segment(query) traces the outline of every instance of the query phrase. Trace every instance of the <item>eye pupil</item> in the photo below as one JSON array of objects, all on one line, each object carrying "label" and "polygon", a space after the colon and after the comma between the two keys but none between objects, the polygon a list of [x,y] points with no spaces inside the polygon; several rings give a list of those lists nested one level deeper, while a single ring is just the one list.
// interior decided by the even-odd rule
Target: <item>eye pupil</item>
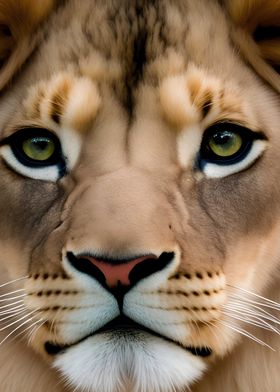
[{"label": "eye pupil", "polygon": [[220,132],[213,135],[213,141],[217,144],[222,144],[222,145],[227,143],[233,138],[233,134],[229,132],[225,131],[224,133]]},{"label": "eye pupil", "polygon": [[45,140],[41,138],[42,139],[37,138],[39,139],[33,139],[32,138],[31,143],[34,144],[35,148],[36,148],[41,151],[45,150],[50,142],[49,140]]}]

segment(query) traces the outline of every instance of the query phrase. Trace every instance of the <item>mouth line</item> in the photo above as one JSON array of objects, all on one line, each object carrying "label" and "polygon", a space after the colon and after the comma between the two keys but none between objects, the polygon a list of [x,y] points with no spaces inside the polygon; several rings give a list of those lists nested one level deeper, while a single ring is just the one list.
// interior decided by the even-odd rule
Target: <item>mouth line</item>
[{"label": "mouth line", "polygon": [[120,315],[99,329],[87,335],[76,342],[69,344],[61,345],[48,341],[45,344],[45,348],[46,352],[50,355],[54,355],[59,354],[70,348],[79,344],[91,337],[100,334],[104,333],[117,332],[145,332],[153,336],[158,337],[162,339],[177,345],[183,349],[188,351],[193,355],[205,358],[211,355],[212,351],[209,347],[205,347],[185,346],[144,326],[137,323],[131,319],[125,316]]}]

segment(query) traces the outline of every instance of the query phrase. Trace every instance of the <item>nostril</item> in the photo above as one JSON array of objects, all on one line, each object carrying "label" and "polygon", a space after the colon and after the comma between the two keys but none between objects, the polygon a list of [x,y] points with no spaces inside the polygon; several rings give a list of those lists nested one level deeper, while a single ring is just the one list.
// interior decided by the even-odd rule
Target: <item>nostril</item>
[{"label": "nostril", "polygon": [[86,258],[77,257],[71,252],[67,252],[67,258],[71,265],[76,269],[81,272],[91,276],[95,278],[98,282],[102,284],[102,286],[106,286],[106,280],[105,276],[99,268],[93,264]]},{"label": "nostril", "polygon": [[134,266],[134,267],[129,274],[129,278],[131,285],[135,284],[139,281],[151,275],[164,269],[171,261],[174,257],[174,253],[172,252],[163,252],[160,256],[160,257],[152,261],[149,259],[144,260],[140,263]]}]

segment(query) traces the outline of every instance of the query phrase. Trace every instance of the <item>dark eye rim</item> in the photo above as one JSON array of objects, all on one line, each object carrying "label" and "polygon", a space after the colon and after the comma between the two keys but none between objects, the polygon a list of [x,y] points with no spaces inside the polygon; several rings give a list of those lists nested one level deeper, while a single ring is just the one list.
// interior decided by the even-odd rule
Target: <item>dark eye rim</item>
[{"label": "dark eye rim", "polygon": [[[35,127],[33,128],[23,128],[18,130],[14,133],[6,138],[1,142],[1,146],[5,145],[9,145],[14,155],[19,162],[25,166],[32,168],[42,168],[52,166],[58,166],[60,172],[63,172],[63,168],[65,168],[65,160],[62,151],[61,144],[57,136],[53,132],[49,130],[44,128]],[[28,139],[32,138],[34,137],[45,137],[51,139],[54,143],[54,152],[51,157],[47,159],[42,161],[33,159],[27,156],[23,150],[23,142]]]},{"label": "dark eye rim", "polygon": [[[233,165],[243,160],[248,154],[252,147],[254,140],[266,140],[265,135],[261,132],[257,132],[253,131],[246,127],[229,121],[223,121],[214,124],[205,130],[200,147],[197,159],[199,168],[202,169],[207,163],[211,163],[223,166]],[[242,139],[242,144],[239,150],[234,154],[228,157],[223,157],[219,156],[213,152],[209,146],[210,137],[219,132],[229,131],[239,135]]]}]

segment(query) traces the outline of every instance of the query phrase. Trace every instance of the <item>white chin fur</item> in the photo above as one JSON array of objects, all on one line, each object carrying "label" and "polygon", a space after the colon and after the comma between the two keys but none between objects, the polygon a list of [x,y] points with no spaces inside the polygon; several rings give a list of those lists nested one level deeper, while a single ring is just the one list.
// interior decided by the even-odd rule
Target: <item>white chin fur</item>
[{"label": "white chin fur", "polygon": [[199,358],[194,356],[187,351],[172,343],[142,332],[126,332],[126,334],[114,332],[114,335],[106,334],[101,334],[91,337],[57,356],[54,365],[63,375],[71,386],[81,391],[94,392],[172,392],[181,390],[187,387],[195,380],[199,378],[206,367],[205,363]]}]

